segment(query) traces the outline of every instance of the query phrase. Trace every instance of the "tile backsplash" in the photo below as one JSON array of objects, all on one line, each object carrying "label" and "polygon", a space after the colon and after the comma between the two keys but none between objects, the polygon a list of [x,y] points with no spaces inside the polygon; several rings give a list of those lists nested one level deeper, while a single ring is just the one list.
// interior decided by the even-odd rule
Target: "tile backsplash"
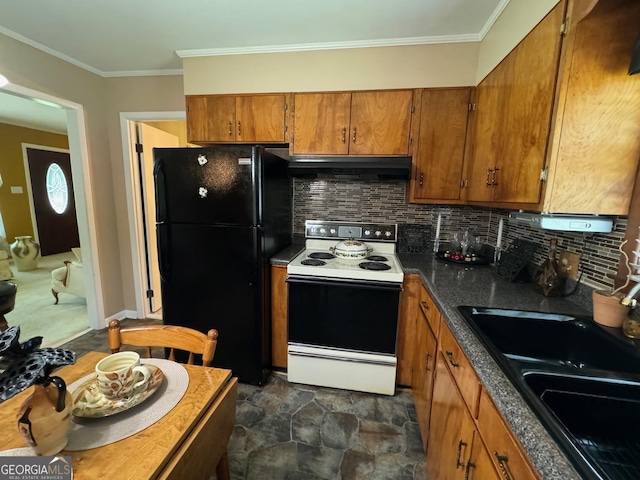
[{"label": "tile backsplash", "polygon": [[304,223],[306,219],[348,221],[405,223],[431,225],[435,235],[437,220],[441,215],[440,242],[448,242],[454,233],[468,230],[471,234],[480,236],[483,242],[492,245],[496,244],[500,219],[504,219],[502,250],[506,249],[515,238],[521,238],[540,244],[534,259],[535,264],[541,264],[545,255],[551,238],[558,238],[558,249],[579,253],[581,257],[581,282],[594,288],[612,288],[620,257],[619,246],[624,238],[627,222],[627,217],[618,217],[614,223],[614,231],[608,234],[590,234],[571,232],[558,232],[534,229],[524,225],[517,225],[507,222],[509,210],[480,207],[430,204],[424,205],[407,203],[407,181],[380,181],[336,179],[294,179],[294,234],[304,235]]}]

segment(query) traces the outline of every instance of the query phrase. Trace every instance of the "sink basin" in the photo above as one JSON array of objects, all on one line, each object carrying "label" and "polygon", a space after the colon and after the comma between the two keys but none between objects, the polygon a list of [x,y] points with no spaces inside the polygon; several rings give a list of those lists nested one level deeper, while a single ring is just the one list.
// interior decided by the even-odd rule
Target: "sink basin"
[{"label": "sink basin", "polygon": [[464,319],[566,454],[583,477],[587,479],[640,479],[640,395],[640,350],[587,318],[545,313],[463,306],[457,308]]},{"label": "sink basin", "polygon": [[572,316],[519,311],[470,307],[458,307],[470,326],[481,339],[488,340],[493,348],[506,357],[516,360],[538,362],[576,369],[595,369],[625,373],[640,373],[640,353],[637,348],[618,339],[591,320]]},{"label": "sink basin", "polygon": [[541,419],[564,443],[569,442],[579,455],[585,458],[595,476],[591,478],[633,479],[640,478],[640,458],[637,453],[640,447],[640,431],[637,427],[640,423],[640,382],[618,380],[611,378],[575,376],[562,374],[542,372],[523,372],[524,382],[539,403],[544,406],[548,415],[542,415]]}]

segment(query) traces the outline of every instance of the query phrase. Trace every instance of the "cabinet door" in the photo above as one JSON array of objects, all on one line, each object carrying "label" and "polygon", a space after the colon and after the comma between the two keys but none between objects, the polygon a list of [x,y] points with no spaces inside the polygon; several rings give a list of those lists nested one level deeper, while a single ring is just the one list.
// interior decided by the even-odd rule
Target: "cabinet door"
[{"label": "cabinet door", "polygon": [[287,274],[286,266],[279,266],[275,265],[271,267],[271,301],[272,331],[272,367],[287,368],[287,287],[285,282]]},{"label": "cabinet door", "polygon": [[187,120],[187,134],[189,142],[198,143],[223,142],[231,142],[235,141],[235,132],[234,128],[235,120],[235,96],[186,96]]},{"label": "cabinet door", "polygon": [[416,330],[416,347],[412,380],[412,389],[414,401],[424,449],[426,452],[428,448],[429,430],[429,425],[431,414],[431,406],[433,387],[433,376],[435,368],[437,349],[437,340],[430,328],[427,319],[421,311],[418,316]]},{"label": "cabinet door", "polygon": [[472,201],[484,202],[491,201],[493,193],[493,174],[496,164],[502,153],[502,135],[505,128],[505,118],[508,82],[513,66],[513,57],[508,56],[477,86],[476,97],[475,126],[473,140],[473,154],[467,174],[468,181],[467,200]]},{"label": "cabinet door", "polygon": [[507,95],[506,111],[501,112],[505,120],[503,133],[500,140],[503,142],[502,153],[496,160],[497,173],[492,202],[539,203],[542,183],[540,175],[544,166],[558,65],[561,35],[560,31],[564,16],[564,2],[552,10],[527,36],[510,55],[514,66],[507,78],[508,84],[503,94]]},{"label": "cabinet door", "polygon": [[347,155],[349,146],[349,130],[351,93],[304,93],[294,95],[294,129],[293,154],[336,154]]},{"label": "cabinet door", "polygon": [[440,480],[464,479],[467,463],[470,457],[474,431],[474,425],[467,412],[465,404],[457,389],[456,385],[447,368],[442,356],[438,355],[436,367],[429,437],[429,449],[427,453],[427,462],[428,478]]},{"label": "cabinet door", "polygon": [[257,95],[255,96],[239,96],[235,98],[236,108],[236,141],[246,143],[262,142],[269,143],[284,143],[285,139],[285,95]]},{"label": "cabinet door", "polygon": [[385,91],[353,92],[351,98],[351,116],[349,136],[350,140],[349,155],[407,155],[409,150],[411,116],[413,92],[409,90],[401,90],[397,91]]},{"label": "cabinet door", "polygon": [[[492,463],[491,457],[484,444],[477,430],[474,433],[473,445],[469,461],[465,467],[465,480],[502,480]],[[512,476],[508,477],[505,475],[504,479],[517,480],[522,480],[519,476]]]},{"label": "cabinet door", "polygon": [[419,275],[405,275],[403,283],[403,290],[401,296],[400,310],[398,326],[397,343],[397,373],[396,383],[400,385],[408,386],[412,385],[412,373],[414,361],[416,342],[416,327],[417,323],[419,292],[421,281]]},{"label": "cabinet door", "polygon": [[413,200],[427,199],[444,200],[459,200],[461,196],[461,187],[467,126],[471,88],[462,89],[426,89],[421,92],[419,125],[417,143],[417,153],[413,157],[415,167],[413,180]]}]

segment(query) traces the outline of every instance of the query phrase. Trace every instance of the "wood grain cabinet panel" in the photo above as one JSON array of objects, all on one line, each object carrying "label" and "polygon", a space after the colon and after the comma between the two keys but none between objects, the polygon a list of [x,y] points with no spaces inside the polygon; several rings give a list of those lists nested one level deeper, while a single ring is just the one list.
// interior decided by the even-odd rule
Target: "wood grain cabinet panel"
[{"label": "wood grain cabinet panel", "polygon": [[286,283],[287,271],[286,266],[278,265],[272,265],[271,270],[271,306],[272,328],[272,366],[278,368],[287,369],[287,338],[288,340],[287,305],[288,296]]},{"label": "wood grain cabinet panel", "polygon": [[349,149],[350,155],[407,155],[409,151],[410,130],[413,94],[413,90],[398,90],[396,91],[380,91],[358,92],[352,92],[350,132],[351,143]]},{"label": "wood grain cabinet panel", "polygon": [[292,150],[293,154],[348,154],[349,144],[350,111],[351,105],[351,93],[345,92],[337,93],[297,93],[294,97],[294,111],[293,115],[294,131],[294,140]]},{"label": "wood grain cabinet panel", "polygon": [[409,148],[413,95],[413,90],[385,90],[381,91],[311,93],[295,94],[293,145],[290,150],[294,154],[363,155],[408,155]]},{"label": "wood grain cabinet panel", "polygon": [[419,306],[433,333],[437,338],[439,334],[442,316],[434,301],[425,286],[421,283],[420,293]]},{"label": "wood grain cabinet panel", "polygon": [[471,93],[473,88],[419,89],[414,95],[417,106],[413,128],[414,134],[413,172],[410,187],[410,202],[423,203],[431,203],[443,201],[450,203],[463,200],[462,193],[463,186],[465,150]]},{"label": "wood grain cabinet panel", "polygon": [[432,331],[425,315],[424,311],[420,310],[417,321],[415,337],[416,337],[416,348],[414,354],[414,362],[412,374],[412,389],[415,406],[423,444],[423,448],[427,451],[428,447],[429,433],[429,426],[431,415],[431,407],[433,388],[433,382],[437,351],[437,338]]},{"label": "wood grain cabinet panel", "polygon": [[535,480],[540,478],[530,465],[528,459],[517,442],[512,436],[510,430],[485,390],[481,391],[478,419],[478,429],[485,442],[495,468],[502,472],[506,472],[505,478],[510,478],[514,480]]},{"label": "wood grain cabinet panel", "polygon": [[416,343],[416,330],[418,310],[418,303],[420,295],[421,281],[419,275],[404,275],[403,288],[401,296],[398,325],[397,342],[397,363],[396,384],[407,386],[412,386],[412,374]]},{"label": "wood grain cabinet panel", "polygon": [[451,332],[444,324],[441,329],[439,340],[439,348],[452,374],[469,410],[474,418],[477,414],[478,403],[480,391],[480,381],[475,371]]},{"label": "wood grain cabinet panel", "polygon": [[221,143],[270,143],[281,144],[286,142],[286,95],[282,94],[270,95],[199,95],[186,97],[187,119],[187,136],[189,142],[198,144]]},{"label": "wood grain cabinet panel", "polygon": [[564,17],[564,2],[560,2],[477,87],[477,96],[472,161],[469,169],[467,199],[471,202],[516,203],[539,203],[542,184],[541,175],[544,166],[561,44],[561,27]]}]

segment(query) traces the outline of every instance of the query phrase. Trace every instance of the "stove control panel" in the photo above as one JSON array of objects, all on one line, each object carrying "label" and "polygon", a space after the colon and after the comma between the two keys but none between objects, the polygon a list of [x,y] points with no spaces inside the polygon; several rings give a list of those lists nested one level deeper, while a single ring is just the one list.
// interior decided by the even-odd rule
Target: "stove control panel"
[{"label": "stove control panel", "polygon": [[397,242],[397,224],[381,224],[325,221],[307,220],[305,223],[305,238],[332,239],[330,238],[343,239],[351,238],[363,240],[374,241]]}]

